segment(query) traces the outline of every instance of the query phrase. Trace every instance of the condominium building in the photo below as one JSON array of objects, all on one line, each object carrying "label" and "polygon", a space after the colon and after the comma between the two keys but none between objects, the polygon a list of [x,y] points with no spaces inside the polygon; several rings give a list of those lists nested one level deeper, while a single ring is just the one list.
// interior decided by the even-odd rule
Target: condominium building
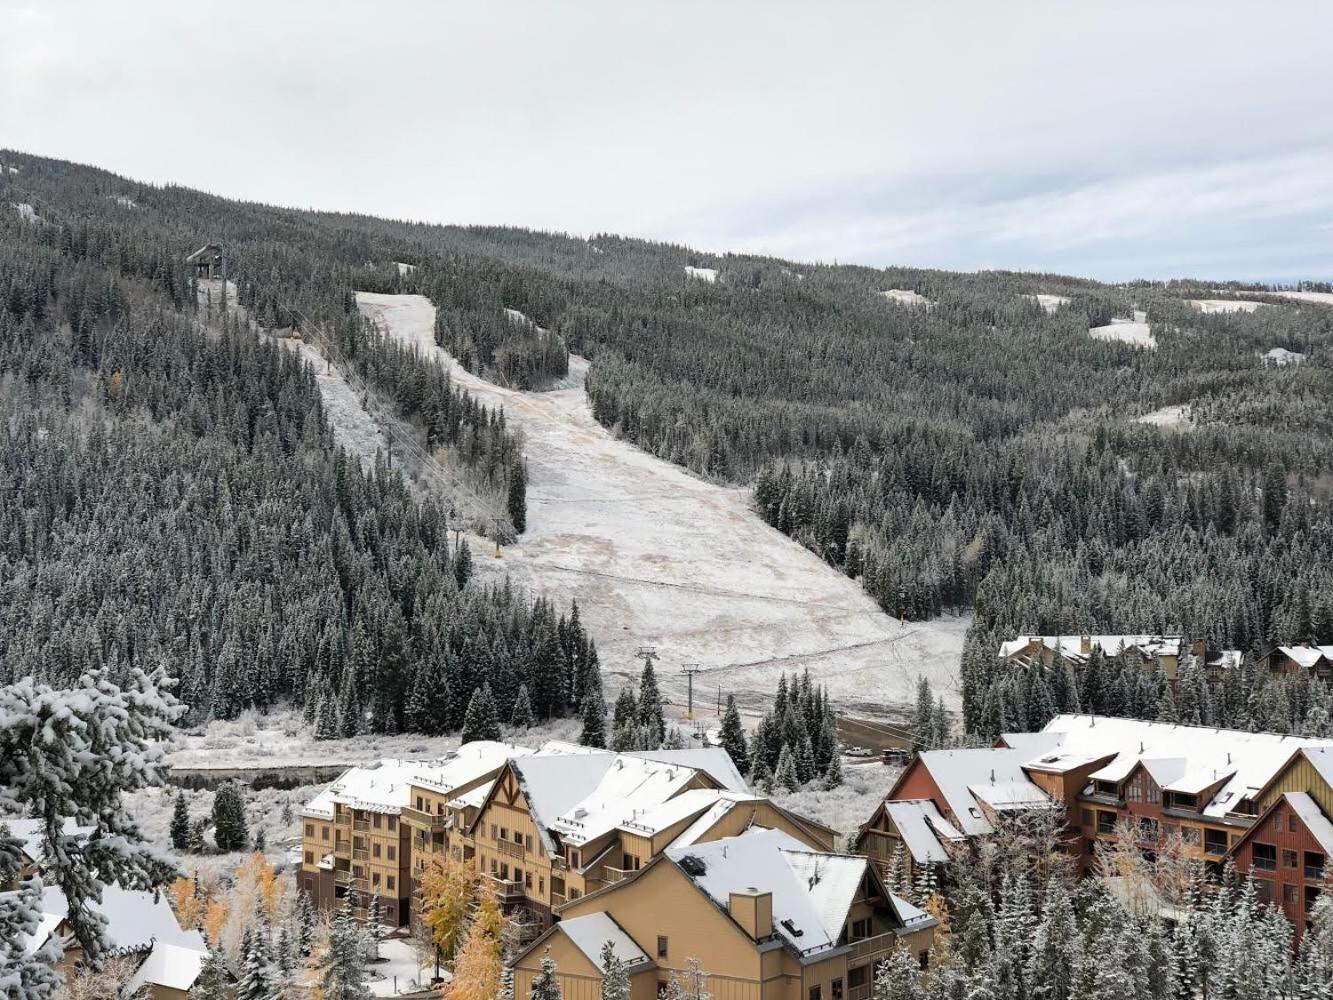
[{"label": "condominium building", "polygon": [[864,857],[818,851],[784,831],[754,826],[744,833],[706,843],[672,846],[626,877],[558,907],[559,920],[515,958],[515,995],[526,996],[546,954],[554,960],[565,1000],[598,1000],[602,976],[602,949],[608,940],[629,974],[632,1000],[649,1000],[663,995],[672,977],[686,978],[694,965],[706,978],[704,989],[717,1000],[868,1000],[876,966],[895,949],[906,949],[924,966],[928,963],[936,919],[889,892],[876,867]]}]

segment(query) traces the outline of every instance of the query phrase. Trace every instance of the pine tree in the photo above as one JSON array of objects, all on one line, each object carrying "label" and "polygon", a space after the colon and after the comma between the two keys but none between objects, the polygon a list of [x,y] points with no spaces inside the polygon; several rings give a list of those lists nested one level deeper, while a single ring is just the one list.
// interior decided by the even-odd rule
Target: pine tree
[{"label": "pine tree", "polygon": [[879,962],[874,971],[874,978],[871,993],[872,1000],[919,1000],[923,995],[920,984],[918,967],[909,951],[905,948],[900,947],[892,950],[887,960]]},{"label": "pine tree", "polygon": [[339,909],[330,929],[327,947],[320,963],[320,987],[323,1000],[365,1000],[369,995],[364,964],[365,947],[361,932],[354,920],[348,895]]},{"label": "pine tree", "polygon": [[262,923],[256,921],[254,925],[246,931],[241,947],[242,972],[236,995],[236,1000],[272,1000],[277,994],[276,978],[266,932]]},{"label": "pine tree", "polygon": [[229,974],[219,949],[213,945],[204,957],[199,974],[190,992],[191,1000],[229,1000],[228,993]]},{"label": "pine tree", "polygon": [[502,737],[498,715],[489,684],[485,682],[481,688],[475,690],[470,700],[464,717],[461,734],[461,742],[466,743],[482,740],[499,741]]},{"label": "pine tree", "polygon": [[507,510],[516,532],[522,534],[526,529],[526,491],[527,477],[526,462],[520,457],[515,459],[510,468],[507,498]]},{"label": "pine tree", "polygon": [[935,727],[934,706],[930,685],[926,677],[920,677],[918,681],[916,706],[912,728],[912,749],[917,752],[934,748]]},{"label": "pine tree", "polygon": [[520,732],[526,732],[534,723],[533,713],[526,684],[521,684],[516,698],[511,720],[511,725]]},{"label": "pine tree", "polygon": [[749,778],[749,783],[752,789],[768,794],[774,792],[774,778],[763,754],[755,752]]},{"label": "pine tree", "polygon": [[775,786],[783,788],[788,791],[793,792],[799,790],[800,784],[794,756],[789,746],[784,746],[780,756],[778,766],[774,772],[773,782]]},{"label": "pine tree", "polygon": [[557,974],[556,966],[548,947],[543,954],[539,973],[533,980],[530,996],[531,1000],[562,1000],[562,994]]},{"label": "pine tree", "polygon": [[383,909],[378,889],[373,892],[367,911],[367,918],[366,933],[371,945],[372,959],[376,961],[380,960],[380,945],[383,938],[385,929],[383,925]]},{"label": "pine tree", "polygon": [[214,833],[214,840],[219,850],[226,853],[242,850],[246,847],[249,837],[245,816],[244,802],[239,786],[233,782],[227,781],[219,787],[215,796],[212,814]]},{"label": "pine tree", "polygon": [[179,852],[185,852],[190,849],[191,831],[191,823],[188,808],[182,789],[176,796],[170,828],[170,838],[173,849]]},{"label": "pine tree", "polygon": [[315,935],[316,917],[313,904],[308,894],[300,892],[297,898],[296,921],[297,927],[296,948],[301,956],[309,955],[314,945]]},{"label": "pine tree", "polygon": [[586,671],[583,683],[581,712],[582,728],[579,742],[585,746],[605,748],[607,744],[606,721],[606,706],[604,700],[600,670],[594,662]]},{"label": "pine tree", "polygon": [[654,749],[662,743],[666,736],[665,717],[652,663],[652,658],[647,658],[645,662],[640,681],[640,689],[637,701],[639,726],[647,731],[647,738],[651,745],[644,749]]},{"label": "pine tree", "polygon": [[736,705],[734,695],[729,693],[719,735],[719,741],[722,747],[728,754],[739,771],[744,775],[750,768],[748,744]]},{"label": "pine tree", "polygon": [[600,1000],[630,1000],[631,990],[628,975],[623,962],[616,954],[614,944],[608,940],[603,945],[600,953],[602,973]]},{"label": "pine tree", "polygon": [[620,752],[643,749],[639,744],[638,703],[632,691],[628,688],[623,688],[614,705],[611,749]]}]

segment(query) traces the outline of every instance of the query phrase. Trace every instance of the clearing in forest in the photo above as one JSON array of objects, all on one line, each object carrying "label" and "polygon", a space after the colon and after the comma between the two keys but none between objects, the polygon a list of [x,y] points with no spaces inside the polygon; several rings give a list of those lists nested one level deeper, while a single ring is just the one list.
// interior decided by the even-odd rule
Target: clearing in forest
[{"label": "clearing in forest", "polygon": [[594,420],[582,386],[588,362],[571,357],[569,388],[534,393],[500,387],[462,370],[434,340],[435,307],[424,296],[364,293],[357,293],[359,308],[391,337],[447,364],[456,383],[485,405],[503,407],[509,427],[521,433],[529,467],[527,532],[493,561],[489,547],[477,551],[479,565],[507,571],[517,583],[557,598],[560,607],[574,597],[600,649],[609,702],[640,665],[633,657],[639,645],[657,646],[659,680],[678,706],[685,696],[681,665],[697,662],[704,670],[695,680],[696,709],[712,713],[718,694],[734,690],[746,709],[760,709],[770,701],[779,672],[808,670],[841,704],[864,712],[901,707],[913,694],[917,677],[924,674],[951,705],[958,704],[957,671],[967,618],[902,624],[884,614],[856,583],[766,524],[750,508],[750,492],[709,483],[616,437]]}]

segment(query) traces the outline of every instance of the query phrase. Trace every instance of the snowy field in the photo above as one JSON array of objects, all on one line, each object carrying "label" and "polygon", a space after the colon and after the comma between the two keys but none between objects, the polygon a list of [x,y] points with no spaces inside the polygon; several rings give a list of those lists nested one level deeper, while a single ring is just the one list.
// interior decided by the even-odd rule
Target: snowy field
[{"label": "snowy field", "polygon": [[934,302],[913,290],[889,289],[879,293],[890,301],[897,304],[913,306],[918,305],[927,307],[934,306]]},{"label": "snowy field", "polygon": [[1157,343],[1151,332],[1144,310],[1136,310],[1132,319],[1112,319],[1111,323],[1104,326],[1090,328],[1089,333],[1094,339],[1109,341],[1118,341],[1141,347],[1153,349],[1157,348]]},{"label": "snowy field", "polygon": [[1236,312],[1252,312],[1264,305],[1265,303],[1249,300],[1211,299],[1207,300],[1185,300],[1195,309],[1205,314],[1222,314]]},{"label": "snowy field", "polygon": [[496,386],[461,370],[434,342],[434,306],[422,296],[357,293],[361,310],[393,337],[447,363],[456,382],[485,404],[503,406],[510,427],[522,432],[529,465],[528,531],[498,559],[478,559],[482,571],[506,572],[535,593],[549,593],[563,606],[574,596],[599,646],[609,701],[614,699],[624,679],[639,672],[634,653],[641,644],[658,647],[660,683],[680,711],[686,691],[681,664],[701,664],[694,691],[699,705],[715,707],[718,692],[735,691],[744,709],[759,712],[769,703],[779,673],[808,669],[842,705],[863,714],[881,713],[886,702],[899,709],[913,696],[917,675],[924,674],[951,705],[958,705],[958,665],[967,618],[900,624],[884,614],[857,584],[767,525],[750,510],[749,491],[710,484],[615,437],[593,419],[581,383],[587,366],[571,360],[571,388],[530,393]]},{"label": "snowy field", "polygon": [[1059,308],[1070,303],[1070,298],[1066,296],[1039,293],[1034,295],[1024,295],[1023,297],[1037,302],[1046,313],[1053,313]]},{"label": "snowy field", "polygon": [[1284,291],[1272,293],[1296,301],[1333,306],[1333,293],[1323,292]]},{"label": "snowy field", "polygon": [[1136,422],[1164,428],[1169,428],[1186,430],[1191,429],[1195,426],[1189,405],[1183,404],[1165,406],[1136,418]]},{"label": "snowy field", "polygon": [[391,436],[381,427],[363,404],[361,397],[347,382],[339,370],[330,364],[317,348],[298,338],[281,338],[277,341],[296,353],[312,367],[326,415],[333,430],[335,441],[351,455],[357,457],[364,471],[372,469],[376,452],[388,453]]},{"label": "snowy field", "polygon": [[1305,354],[1278,347],[1274,347],[1261,356],[1264,363],[1279,366],[1279,367],[1303,362],[1306,358]]},{"label": "snowy field", "polygon": [[716,282],[719,273],[717,269],[704,267],[685,266],[684,271],[689,278],[700,280],[710,283]]}]

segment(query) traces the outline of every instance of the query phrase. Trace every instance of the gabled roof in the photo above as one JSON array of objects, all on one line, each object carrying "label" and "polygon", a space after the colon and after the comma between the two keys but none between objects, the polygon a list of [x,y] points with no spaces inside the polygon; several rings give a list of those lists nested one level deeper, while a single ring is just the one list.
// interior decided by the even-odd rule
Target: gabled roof
[{"label": "gabled roof", "polygon": [[1100,649],[1104,655],[1117,655],[1123,650],[1135,649],[1148,658],[1178,654],[1183,646],[1183,637],[1179,635],[1126,634],[1122,635],[1088,635],[1037,636],[1021,635],[1011,641],[1002,643],[998,654],[1000,659],[1006,659],[1020,652],[1029,645],[1035,642],[1073,662],[1081,662],[1087,659],[1089,654],[1082,651],[1085,642],[1090,649]]},{"label": "gabled roof", "polygon": [[[44,823],[41,819],[27,818],[11,819],[0,817],[0,824],[8,827],[11,835],[20,842],[20,848],[29,862],[39,862],[43,856]],[[94,827],[79,824],[72,818],[66,818],[62,825],[62,836],[81,839],[93,832]]]},{"label": "gabled roof", "polygon": [[630,755],[691,768],[706,773],[721,787],[734,791],[744,792],[749,789],[730,756],[724,749],[717,747],[687,749],[644,751],[634,751]]},{"label": "gabled roof", "polygon": [[1277,648],[1304,669],[1310,669],[1317,665],[1321,660],[1333,661],[1333,645],[1300,645],[1298,646],[1281,646]]},{"label": "gabled roof", "polygon": [[185,260],[188,263],[193,263],[211,251],[216,253],[222,248],[217,244],[210,243],[201,247],[186,257]]},{"label": "gabled roof", "polygon": [[[1142,762],[1164,790],[1197,795],[1216,787],[1216,793],[1200,807],[1204,815],[1222,817],[1235,810],[1243,799],[1255,797],[1303,747],[1333,747],[1333,741],[1267,733],[1256,733],[1102,716],[1065,714],[1054,717],[1042,732],[1060,737],[1059,753],[1088,755],[1114,753],[1114,759],[1090,775],[1090,779],[1121,783]],[[1158,773],[1169,780],[1159,781]]]},{"label": "gabled roof", "polygon": [[1326,855],[1333,856],[1333,824],[1324,814],[1312,797],[1304,792],[1287,792],[1275,800],[1250,826],[1228,851],[1229,856],[1235,857],[1243,845],[1268,830],[1268,820],[1277,809],[1285,803],[1300,819],[1315,840],[1320,843]]},{"label": "gabled roof", "polygon": [[[92,904],[92,909],[106,918],[105,933],[113,950],[125,952],[147,951],[156,943],[172,944],[187,949],[207,951],[200,931],[182,929],[164,893],[138,890],[128,890],[111,883],[103,887],[101,902]],[[68,904],[62,890],[53,886],[43,889],[41,908],[44,915],[55,918],[57,925],[68,916]]]},{"label": "gabled roof", "polygon": [[[802,961],[818,961],[839,945],[849,911],[864,878],[869,877],[882,886],[877,870],[866,856],[813,852],[785,832],[756,827],[745,834],[708,843],[669,849],[662,855],[724,912],[728,912],[731,893],[758,890],[771,893],[774,933]],[[913,929],[933,925],[933,919],[893,896],[888,897],[901,923]]]},{"label": "gabled roof", "polygon": [[927,751],[918,754],[918,764],[927,770],[940,792],[959,829],[968,837],[993,833],[993,827],[982,810],[979,798],[993,808],[1011,808],[1024,805],[1045,808],[1051,805],[1051,799],[1027,777],[1022,767],[1029,756],[1028,751],[1006,747]]},{"label": "gabled roof", "polygon": [[156,942],[148,956],[127,983],[125,995],[134,995],[135,991],[146,985],[160,986],[188,993],[198,978],[207,955],[206,951],[175,944]]},{"label": "gabled roof", "polygon": [[[633,755],[621,754],[615,756],[602,768],[595,786],[573,801],[555,817],[545,817],[547,825],[569,843],[577,845],[588,843],[625,824],[637,821],[646,824],[643,832],[650,834],[688,816],[690,812],[663,808],[696,777],[698,771],[680,764],[662,762]],[[694,808],[702,809],[706,803],[699,802]]]},{"label": "gabled roof", "polygon": [[965,840],[964,835],[943,817],[933,801],[926,799],[910,800],[892,800],[884,802],[884,809],[892,821],[914,862],[918,864],[945,863],[951,859],[944,842],[955,843]]},{"label": "gabled roof", "polygon": [[385,759],[371,765],[349,768],[304,806],[302,815],[332,820],[336,803],[370,811],[395,814],[412,803],[411,786],[418,786],[447,794],[450,789],[471,783],[500,768],[506,760],[531,755],[533,750],[496,741],[473,741],[442,757],[430,760],[409,760]]},{"label": "gabled roof", "polygon": [[594,912],[582,916],[566,919],[555,925],[594,966],[600,969],[602,965],[601,951],[606,942],[610,941],[617,957],[626,967],[631,972],[654,964],[648,954],[606,912]]},{"label": "gabled roof", "polygon": [[1301,754],[1305,757],[1330,787],[1333,787],[1333,747],[1306,747],[1301,750]]},{"label": "gabled roof", "polygon": [[549,831],[557,819],[594,791],[614,759],[613,753],[588,754],[547,756],[542,754],[510,762],[509,766],[522,788],[529,812],[549,855],[557,853]]}]

